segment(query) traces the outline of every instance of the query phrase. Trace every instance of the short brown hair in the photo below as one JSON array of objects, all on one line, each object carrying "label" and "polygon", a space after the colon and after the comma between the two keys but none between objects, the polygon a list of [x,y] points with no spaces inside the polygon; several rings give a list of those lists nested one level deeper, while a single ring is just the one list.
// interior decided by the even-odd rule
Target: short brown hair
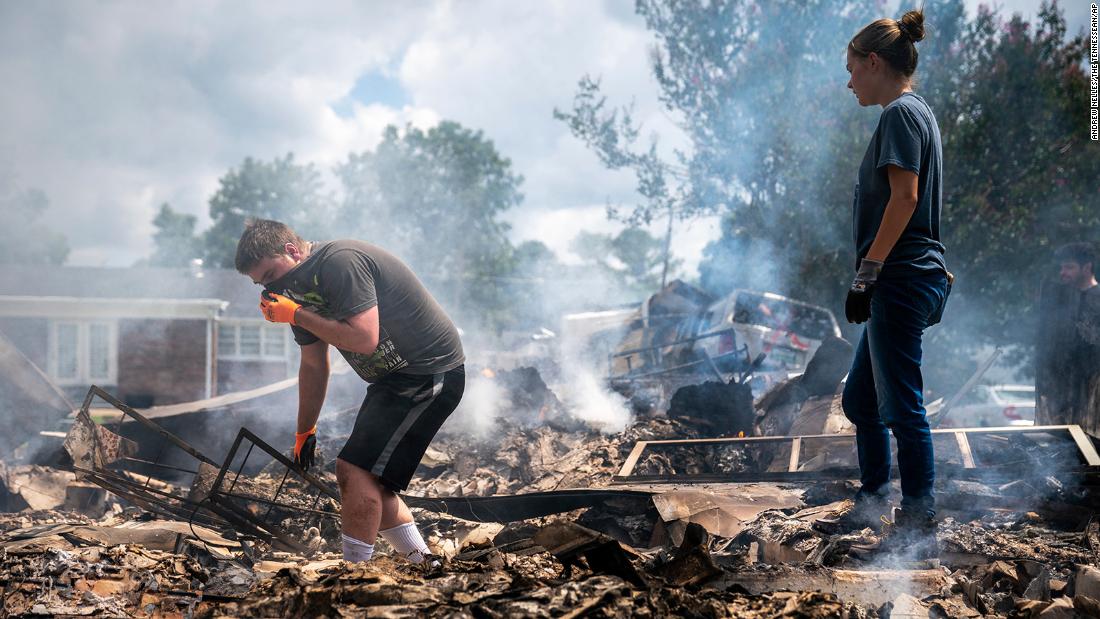
[{"label": "short brown hair", "polygon": [[923,8],[906,12],[900,20],[885,18],[874,21],[863,28],[853,37],[848,46],[853,53],[862,58],[874,53],[883,58],[887,64],[906,78],[911,77],[917,68],[918,54],[914,43],[921,41],[925,37]]},{"label": "short brown hair", "polygon": [[288,242],[300,247],[304,244],[303,240],[287,225],[277,221],[261,219],[249,219],[246,224],[237,246],[235,260],[235,266],[238,272],[245,274],[265,258],[286,254],[285,246]]}]

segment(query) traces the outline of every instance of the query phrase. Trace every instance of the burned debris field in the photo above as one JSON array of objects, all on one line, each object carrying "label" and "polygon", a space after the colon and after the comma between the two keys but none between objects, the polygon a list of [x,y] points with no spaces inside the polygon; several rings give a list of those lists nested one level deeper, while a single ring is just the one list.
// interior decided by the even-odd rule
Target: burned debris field
[{"label": "burned debris field", "polygon": [[0,2],[0,221],[0,345],[0,617],[221,618],[438,618],[1065,619],[1100,616],[1100,12],[1096,2],[1041,0],[652,0],[253,2],[9,2]]},{"label": "burned debris field", "polygon": [[632,617],[636,616],[761,617],[1051,617],[1092,615],[1100,610],[1100,455],[1076,425],[936,430],[939,509],[936,555],[928,558],[888,545],[889,513],[875,527],[832,527],[857,488],[854,437],[839,408],[837,372],[823,368],[833,350],[818,353],[813,371],[777,385],[733,416],[747,420],[749,432],[730,433],[699,392],[736,393],[745,376],[708,370],[694,386],[679,372],[669,373],[664,405],[650,377],[638,381],[631,395],[636,417],[620,431],[576,417],[534,367],[483,369],[471,380],[491,383],[510,412],[487,431],[457,422],[444,428],[423,458],[405,497],[432,552],[432,561],[414,565],[379,542],[378,557],[367,563],[344,563],[340,553],[339,500],[333,462],[357,409],[332,409],[321,418],[329,430],[319,445],[320,465],[307,473],[245,426],[222,453],[208,453],[204,425],[173,420],[223,414],[294,395],[292,389],[145,414],[94,387],[63,436],[41,438],[33,462],[4,466],[0,528],[4,610],[10,616],[206,617],[372,616],[389,617]]}]

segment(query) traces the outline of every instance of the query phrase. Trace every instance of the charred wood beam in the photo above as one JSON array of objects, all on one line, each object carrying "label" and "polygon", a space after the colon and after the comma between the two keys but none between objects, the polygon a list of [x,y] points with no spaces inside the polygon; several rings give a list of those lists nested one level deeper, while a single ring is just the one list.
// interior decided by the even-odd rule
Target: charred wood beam
[{"label": "charred wood beam", "polygon": [[603,505],[612,500],[636,500],[649,504],[652,493],[633,490],[575,489],[521,494],[478,497],[431,497],[401,496],[407,505],[447,514],[471,521],[506,523]]}]

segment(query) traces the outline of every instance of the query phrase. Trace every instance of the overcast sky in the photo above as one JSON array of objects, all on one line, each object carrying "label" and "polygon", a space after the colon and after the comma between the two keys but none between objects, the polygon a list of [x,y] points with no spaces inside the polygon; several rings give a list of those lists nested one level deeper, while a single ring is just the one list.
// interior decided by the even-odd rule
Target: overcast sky
[{"label": "overcast sky", "polygon": [[[200,217],[200,229],[207,226],[207,201],[222,174],[247,156],[268,160],[289,152],[327,168],[351,152],[374,148],[386,124],[428,126],[446,118],[483,131],[524,177],[525,206],[510,215],[516,241],[537,237],[562,255],[578,230],[615,230],[604,216],[605,203],[632,204],[632,175],[609,173],[552,115],[553,107],[568,108],[577,81],[585,72],[602,78],[606,93],[617,103],[635,102],[639,119],[669,147],[681,142],[674,123],[659,109],[646,55],[652,40],[629,0],[454,2],[225,2],[194,0],[183,2],[0,2],[0,183],[20,188],[41,187],[52,201],[47,220],[71,240],[70,264],[127,266],[151,251],[152,217],[161,202]],[[704,220],[680,229],[674,246],[692,276],[704,244],[718,234],[715,220]],[[1089,4],[1080,0],[1066,4],[1072,32],[1085,26]],[[1009,0],[996,5],[1034,17],[1039,1]]]}]

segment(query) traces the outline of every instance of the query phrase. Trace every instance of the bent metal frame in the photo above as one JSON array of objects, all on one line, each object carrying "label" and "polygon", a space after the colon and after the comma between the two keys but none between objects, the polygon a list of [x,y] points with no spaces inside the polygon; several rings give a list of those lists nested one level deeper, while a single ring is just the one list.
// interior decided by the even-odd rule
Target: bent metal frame
[{"label": "bent metal frame", "polygon": [[[73,458],[73,468],[80,478],[90,481],[126,500],[160,516],[218,527],[229,527],[244,535],[262,540],[284,550],[299,552],[306,550],[306,545],[288,534],[271,518],[272,514],[291,512],[338,518],[338,514],[316,509],[323,496],[339,502],[339,494],[327,484],[296,466],[285,456],[245,428],[241,429],[224,462],[219,466],[215,461],[94,384],[89,390],[65,441],[65,448]],[[239,492],[237,485],[247,461],[257,447],[271,459],[277,477],[277,468],[284,469],[281,480],[271,497]],[[137,423],[161,438],[152,460],[137,458],[138,444],[122,435],[123,423],[128,420]],[[138,474],[129,469],[135,466],[194,475],[190,490],[185,494],[147,474]],[[279,501],[288,480],[293,478],[300,480],[303,486],[315,493],[312,508]],[[113,431],[93,420],[89,412],[93,401],[98,397],[122,413]],[[231,468],[245,442],[250,444],[234,473]],[[175,464],[182,459],[186,464]]]},{"label": "bent metal frame", "polygon": [[[832,443],[855,454],[855,434],[827,434],[816,435],[638,441],[616,475],[613,479],[614,483],[649,483],[786,481],[859,479],[858,467],[836,467],[813,470],[806,470],[802,457],[808,442]],[[957,477],[987,478],[1001,462],[977,462],[970,442],[976,437],[1007,437],[1032,435],[1045,435],[1074,445],[1078,455],[1078,465],[1058,469],[1070,473],[1100,473],[1100,457],[1089,436],[1077,425],[999,427],[932,429],[934,441],[938,436],[950,435],[957,450],[958,464],[937,464],[937,468],[948,468]],[[636,474],[635,470],[644,457],[658,451],[675,451],[687,448],[725,447],[746,450],[763,447],[777,450],[784,446],[789,448],[789,459],[784,470],[719,473]]]}]

